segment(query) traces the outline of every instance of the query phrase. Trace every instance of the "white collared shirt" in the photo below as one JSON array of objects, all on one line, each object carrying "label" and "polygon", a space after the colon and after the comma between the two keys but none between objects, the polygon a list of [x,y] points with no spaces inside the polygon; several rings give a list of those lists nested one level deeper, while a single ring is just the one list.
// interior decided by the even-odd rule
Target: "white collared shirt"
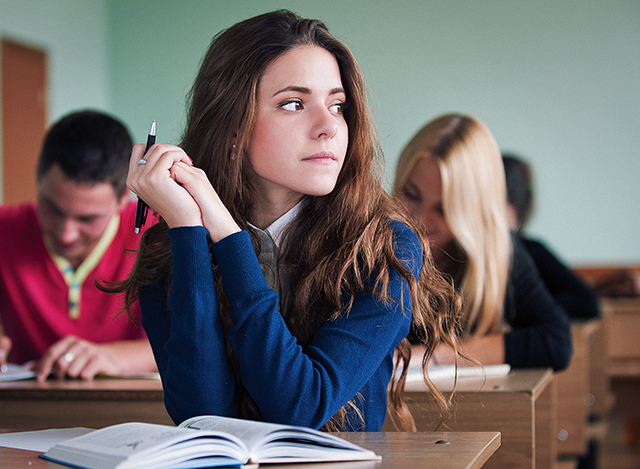
[{"label": "white collared shirt", "polygon": [[286,270],[281,268],[279,261],[279,249],[281,246],[283,234],[285,229],[289,224],[301,211],[304,198],[292,208],[263,230],[248,222],[248,223],[258,234],[260,242],[260,253],[258,256],[258,260],[267,285],[280,294],[280,306],[279,308],[282,314],[286,309],[281,306],[286,305],[290,296],[288,276]]},{"label": "white collared shirt", "polygon": [[279,249],[281,243],[284,230],[288,225],[299,213],[301,211],[304,198],[303,197],[297,204],[267,227],[263,230],[248,222],[249,225],[257,231],[266,234]]}]

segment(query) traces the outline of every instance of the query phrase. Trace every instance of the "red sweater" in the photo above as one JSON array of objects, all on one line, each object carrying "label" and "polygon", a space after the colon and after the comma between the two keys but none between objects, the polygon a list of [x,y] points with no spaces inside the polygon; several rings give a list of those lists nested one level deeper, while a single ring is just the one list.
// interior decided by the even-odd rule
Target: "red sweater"
[{"label": "red sweater", "polygon": [[[39,358],[54,343],[66,335],[74,335],[89,341],[99,343],[145,338],[143,329],[135,325],[125,312],[118,314],[123,308],[123,299],[121,295],[104,293],[96,288],[94,279],[116,281],[125,279],[131,270],[135,257],[134,253],[125,253],[124,249],[137,249],[140,236],[134,234],[135,202],[130,202],[122,212],[117,233],[104,255],[82,284],[80,302],[80,313],[77,319],[69,318],[68,297],[68,287],[61,272],[50,256],[43,242],[41,230],[37,219],[35,204],[31,203],[0,207],[0,320],[5,332],[14,342],[10,355],[10,362],[20,363]],[[137,303],[131,312],[139,319],[139,307]]]}]

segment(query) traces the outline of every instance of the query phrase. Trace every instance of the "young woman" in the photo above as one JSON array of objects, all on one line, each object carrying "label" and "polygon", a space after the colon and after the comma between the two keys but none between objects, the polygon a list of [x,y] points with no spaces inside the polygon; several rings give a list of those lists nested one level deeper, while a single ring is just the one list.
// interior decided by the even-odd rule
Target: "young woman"
[{"label": "young woman", "polygon": [[[405,147],[398,161],[395,183],[395,194],[426,233],[430,242],[436,266],[454,281],[462,296],[462,323],[464,338],[459,350],[485,365],[507,363],[514,367],[552,367],[558,371],[568,366],[572,351],[570,325],[567,314],[546,289],[531,259],[517,238],[511,236],[508,224],[505,176],[499,148],[492,134],[484,124],[471,116],[452,114],[439,117],[424,126]],[[438,345],[433,360],[439,363],[453,363],[455,358],[448,345]]]},{"label": "young woman", "polygon": [[[393,359],[396,348],[406,360],[409,348],[405,339],[412,324],[426,339],[427,359],[438,341],[452,342],[449,336],[454,325],[455,297],[431,264],[428,248],[413,231],[382,188],[375,171],[378,146],[366,103],[362,75],[352,54],[318,20],[302,19],[287,11],[275,11],[240,22],[214,38],[193,86],[187,125],[180,148],[156,143],[145,156],[143,145],[133,148],[128,184],[163,219],[143,236],[133,272],[123,287],[129,302],[140,299],[144,327],[150,340],[162,379],[168,413],[177,422],[198,414],[214,414],[329,429],[377,431],[381,428],[387,409],[387,389],[394,370]],[[413,427],[402,401],[403,377],[390,395],[407,428]]]}]

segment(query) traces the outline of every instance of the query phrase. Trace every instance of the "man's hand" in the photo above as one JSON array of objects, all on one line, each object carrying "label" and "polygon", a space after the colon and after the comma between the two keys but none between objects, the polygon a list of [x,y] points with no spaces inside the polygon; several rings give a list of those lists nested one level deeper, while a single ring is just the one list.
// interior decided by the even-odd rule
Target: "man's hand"
[{"label": "man's hand", "polygon": [[87,341],[74,336],[66,336],[51,346],[34,367],[37,380],[41,382],[46,380],[51,372],[58,380],[67,377],[89,380],[93,379],[97,374],[116,375],[131,373],[141,373],[155,371],[155,363],[147,340],[126,341],[98,344]]}]

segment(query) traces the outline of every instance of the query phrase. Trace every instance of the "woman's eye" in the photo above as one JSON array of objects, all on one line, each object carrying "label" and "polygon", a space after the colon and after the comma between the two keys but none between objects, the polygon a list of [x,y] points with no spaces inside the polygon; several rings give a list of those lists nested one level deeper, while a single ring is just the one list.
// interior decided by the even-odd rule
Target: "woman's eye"
[{"label": "woman's eye", "polygon": [[297,111],[303,109],[303,106],[301,101],[297,100],[292,100],[290,101],[286,101],[279,104],[280,108],[281,108],[288,111]]},{"label": "woman's eye", "polygon": [[403,188],[401,192],[401,193],[407,200],[414,201],[419,201],[421,196],[410,189],[404,188]]},{"label": "woman's eye", "polygon": [[340,102],[334,104],[329,107],[330,112],[337,114],[343,114],[344,110],[348,107],[348,103],[344,102]]}]

